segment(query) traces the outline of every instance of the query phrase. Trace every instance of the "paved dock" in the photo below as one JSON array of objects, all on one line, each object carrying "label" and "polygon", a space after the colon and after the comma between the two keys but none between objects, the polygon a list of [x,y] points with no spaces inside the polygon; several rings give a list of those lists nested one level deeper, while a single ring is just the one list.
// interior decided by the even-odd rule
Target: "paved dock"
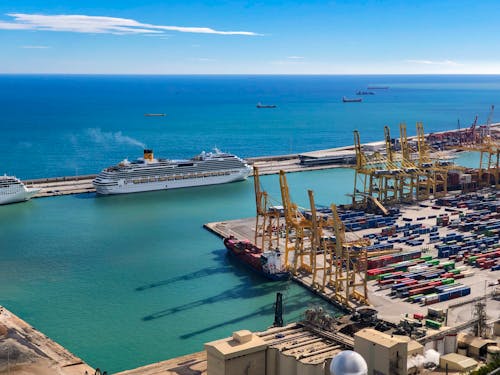
[{"label": "paved dock", "polygon": [[0,306],[0,373],[4,373],[14,375],[50,375],[54,374],[65,375],[83,375],[86,371],[89,375],[94,373],[94,369],[63,347],[52,340],[4,307]]},{"label": "paved dock", "polygon": [[[416,313],[425,313],[428,307],[406,302],[402,299],[393,297],[389,294],[390,289],[380,290],[376,281],[368,281],[368,298],[372,306],[378,310],[378,315],[381,319],[397,324],[405,314],[412,315]],[[465,213],[467,209],[458,210],[447,207],[434,208],[431,201],[400,206],[401,214],[396,224],[402,225],[409,222],[422,223],[424,227],[431,227],[436,224],[436,216],[443,214],[449,214],[453,217],[458,217],[460,213]],[[500,277],[500,271],[483,270],[478,268],[471,268],[474,272],[473,276],[460,279],[460,283],[471,287],[471,295],[448,302],[434,303],[432,307],[445,310],[450,304],[469,300],[473,297],[482,296],[492,291],[492,285],[496,283]],[[254,243],[255,217],[221,222],[206,223],[204,227],[222,238],[227,237],[231,235],[240,240],[248,240]],[[339,306],[337,302],[332,300],[333,290],[327,287],[323,292],[312,286],[312,276],[307,273],[301,273],[292,277],[292,280],[334,305]],[[473,303],[467,303],[449,310],[448,325],[453,326],[471,318]],[[423,245],[416,247],[403,243],[397,244],[397,248],[406,251],[422,249],[429,255],[437,256],[437,250],[429,240],[429,235],[424,235],[425,241]],[[500,301],[488,298],[487,313],[489,318],[496,319],[500,318]],[[380,233],[383,228],[374,228],[355,232],[359,237],[373,233]],[[439,227],[439,236],[445,236],[451,230],[447,227]],[[323,255],[319,255],[317,261],[322,262]],[[281,244],[281,250],[284,251],[284,238]]]},{"label": "paved dock", "polygon": [[55,196],[89,193],[96,192],[92,184],[92,181],[97,175],[85,175],[83,176],[74,176],[60,177],[36,179],[22,181],[26,186],[41,189],[39,193],[34,197],[36,198],[48,197]]},{"label": "paved dock", "polygon": [[207,375],[207,355],[205,351],[201,352],[195,353],[167,360],[140,367],[138,368],[117,373],[115,375]]}]

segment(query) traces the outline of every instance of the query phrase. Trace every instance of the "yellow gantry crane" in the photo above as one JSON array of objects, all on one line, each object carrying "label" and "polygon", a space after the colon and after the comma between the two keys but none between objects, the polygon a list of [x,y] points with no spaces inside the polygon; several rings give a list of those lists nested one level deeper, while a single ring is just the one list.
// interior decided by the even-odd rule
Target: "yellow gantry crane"
[{"label": "yellow gantry crane", "polygon": [[335,269],[331,272],[334,276],[330,282],[333,286],[335,300],[346,306],[351,307],[351,301],[355,300],[363,304],[368,304],[367,283],[367,252],[365,247],[370,245],[369,239],[357,239],[353,241],[347,241],[346,236],[345,227],[338,214],[336,205],[332,204],[331,207],[332,213],[331,222],[335,235],[335,250],[332,265]]},{"label": "yellow gantry crane", "polygon": [[[347,240],[345,226],[339,217],[336,205],[331,204],[331,215],[318,217],[312,190],[308,190],[311,210],[311,243],[312,265],[311,269],[312,275],[312,286],[324,292],[328,286],[333,292],[332,298],[337,302],[347,307],[352,307],[352,301],[368,305],[366,268],[367,262],[367,252],[365,248],[370,245],[370,240],[364,239]],[[325,228],[334,234],[335,238],[334,242],[324,238]]]},{"label": "yellow gantry crane", "polygon": [[352,203],[354,208],[367,210],[371,208],[378,208],[384,215],[388,215],[388,211],[384,206],[384,204],[398,201],[399,181],[398,173],[390,161],[386,160],[378,151],[368,157],[362,149],[359,133],[356,129],[354,132],[354,142],[356,157],[354,188]]},{"label": "yellow gantry crane", "polygon": [[[418,201],[427,199],[431,196],[431,191],[435,190],[435,182],[434,173],[431,171],[422,167],[421,165],[414,162],[412,154],[416,151],[410,148],[407,136],[406,125],[405,123],[400,123],[400,142],[401,146],[402,166],[412,175],[411,182],[408,184],[411,191],[411,197],[416,199]],[[425,147],[423,143],[421,147]],[[428,158],[430,161],[430,156]]]},{"label": "yellow gantry crane", "polygon": [[285,245],[285,254],[284,265],[289,269],[292,274],[296,274],[300,270],[311,272],[312,266],[312,256],[310,244],[305,244],[307,237],[310,233],[311,227],[311,221],[305,218],[296,204],[291,201],[285,172],[281,169],[279,173],[281,195],[286,226]]},{"label": "yellow gantry crane", "polygon": [[333,258],[332,249],[323,238],[323,226],[324,222],[323,218],[318,217],[314,198],[314,194],[312,190],[308,190],[308,194],[310,203],[311,215],[311,234],[310,236],[311,256],[312,287],[324,291],[327,284],[331,279],[332,262]]},{"label": "yellow gantry crane", "polygon": [[462,150],[473,151],[480,153],[478,173],[478,180],[479,186],[489,186],[494,185],[496,189],[500,188],[500,171],[499,167],[500,151],[500,142],[496,140],[491,136],[485,136],[481,143],[472,144],[470,145],[461,147]]},{"label": "yellow gantry crane", "polygon": [[435,197],[442,196],[447,194],[447,189],[448,171],[452,168],[457,169],[457,167],[446,161],[439,160],[438,158],[431,156],[432,152],[435,152],[426,141],[424,129],[422,122],[417,122],[416,126],[417,130],[417,136],[418,152],[419,156],[418,161],[418,166],[424,170],[430,173],[432,184],[432,192]]},{"label": "yellow gantry crane", "polygon": [[256,203],[256,218],[254,244],[263,251],[279,248],[279,233],[280,225],[279,221],[280,215],[279,211],[271,207],[270,206],[270,198],[266,191],[261,190],[260,177],[258,167],[254,166],[253,168],[254,172],[254,187]]}]

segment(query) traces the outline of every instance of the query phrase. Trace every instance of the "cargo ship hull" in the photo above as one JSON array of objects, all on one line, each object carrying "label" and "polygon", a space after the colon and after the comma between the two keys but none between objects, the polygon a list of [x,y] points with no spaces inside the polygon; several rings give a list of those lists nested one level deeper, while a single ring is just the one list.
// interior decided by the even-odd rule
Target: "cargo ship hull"
[{"label": "cargo ship hull", "polygon": [[280,254],[281,253],[273,251],[263,252],[259,248],[247,241],[239,241],[232,238],[224,238],[224,244],[230,256],[254,272],[270,280],[276,281],[289,279],[290,275],[288,271],[284,270],[281,265]]}]

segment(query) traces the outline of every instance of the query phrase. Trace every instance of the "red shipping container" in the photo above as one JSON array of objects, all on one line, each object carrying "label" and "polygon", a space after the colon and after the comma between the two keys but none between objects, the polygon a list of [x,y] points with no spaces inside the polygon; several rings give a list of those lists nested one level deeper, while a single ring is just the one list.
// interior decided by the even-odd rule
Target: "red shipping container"
[{"label": "red shipping container", "polygon": [[418,320],[422,320],[424,319],[424,315],[419,313],[414,313],[413,316],[413,318]]}]

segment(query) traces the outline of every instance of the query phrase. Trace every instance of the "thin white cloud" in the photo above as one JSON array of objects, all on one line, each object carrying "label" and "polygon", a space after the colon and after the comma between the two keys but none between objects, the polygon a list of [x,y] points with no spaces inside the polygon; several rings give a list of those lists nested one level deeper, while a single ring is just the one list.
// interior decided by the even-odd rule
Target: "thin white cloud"
[{"label": "thin white cloud", "polygon": [[409,60],[405,60],[405,62],[414,64],[429,65],[451,66],[455,66],[462,65],[457,62],[450,60],[440,60],[442,61],[435,60],[411,59],[407,59]]},{"label": "thin white cloud", "polygon": [[29,45],[25,46],[21,46],[20,48],[27,49],[46,49],[50,48],[49,46],[37,45]]},{"label": "thin white cloud", "polygon": [[296,60],[300,59],[304,59],[304,57],[302,56],[288,56],[287,58],[289,59]]},{"label": "thin white cloud", "polygon": [[66,32],[87,33],[102,33],[123,35],[124,34],[162,34],[166,31],[174,31],[186,33],[216,34],[219,35],[241,35],[250,36],[261,35],[256,33],[248,31],[221,31],[205,27],[195,27],[173,26],[157,25],[142,23],[132,19],[99,16],[77,15],[49,15],[35,14],[9,13],[8,16],[14,18],[13,22],[6,22],[0,21],[0,29],[9,30],[36,30]]}]

